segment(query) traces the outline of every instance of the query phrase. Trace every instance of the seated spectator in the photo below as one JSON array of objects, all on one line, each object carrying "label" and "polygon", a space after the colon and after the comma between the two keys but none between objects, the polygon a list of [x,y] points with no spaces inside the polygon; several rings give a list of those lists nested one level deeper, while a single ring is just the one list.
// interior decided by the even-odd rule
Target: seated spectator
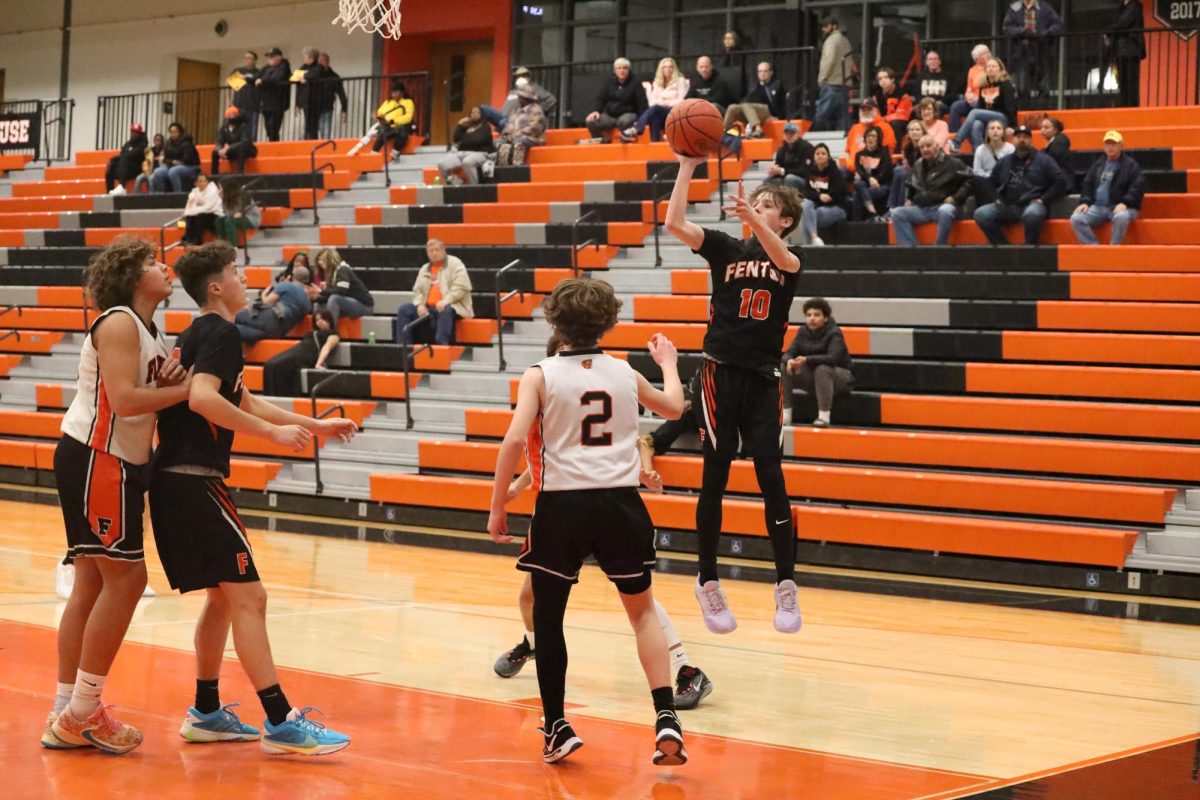
[{"label": "seated spectator", "polygon": [[973,164],[973,181],[977,206],[993,202],[995,198],[995,190],[990,181],[990,177],[1000,159],[1014,152],[1014,146],[1005,139],[1005,125],[998,120],[988,122],[985,140],[981,146],[975,150]]},{"label": "seated spectator", "polygon": [[893,178],[893,165],[891,153],[881,146],[882,133],[878,127],[871,127],[864,133],[865,145],[856,155],[853,182],[855,194],[857,217],[874,221],[886,221],[881,215],[885,209]]},{"label": "seated spectator", "polygon": [[358,319],[370,313],[374,307],[373,297],[363,282],[334,248],[325,248],[318,252],[315,261],[320,272],[326,276],[325,286],[317,296],[315,304],[328,311],[335,329],[342,318]]},{"label": "seated spectator", "polygon": [[516,112],[508,117],[497,146],[497,165],[522,165],[526,163],[526,158],[529,148],[545,144],[546,115],[536,101],[536,97],[530,88],[526,87],[518,91],[520,106]]},{"label": "seated spectator", "polygon": [[917,107],[916,116],[921,122],[925,133],[933,137],[939,146],[949,152],[949,145],[950,135],[947,123],[938,117],[936,101],[931,98],[922,98]]},{"label": "seated spectator", "polygon": [[155,170],[162,165],[162,155],[164,144],[164,138],[162,134],[154,134],[153,143],[145,152],[145,157],[142,163],[142,171],[135,177],[134,194],[141,193],[144,186],[148,192],[152,190],[152,176]]},{"label": "seated spectator", "polygon": [[162,164],[154,171],[152,178],[152,189],[157,192],[172,192],[181,193],[189,190],[200,170],[200,158],[192,136],[186,132],[182,124],[176,120],[169,127],[169,135],[163,146]]},{"label": "seated spectator", "polygon": [[233,166],[238,174],[244,173],[246,160],[257,155],[257,148],[254,142],[252,132],[236,106],[229,106],[224,113],[225,120],[220,128],[212,152],[210,167],[210,175],[215,176],[220,175],[220,160],[225,159]]},{"label": "seated spectator", "polygon": [[292,257],[285,266],[283,270],[274,277],[277,282],[284,279],[292,276],[298,267],[303,267],[309,272],[311,282],[315,284],[323,283],[323,276],[318,280],[317,276],[313,274],[313,268],[310,264],[308,252],[305,250],[299,250]]},{"label": "seated spectator", "polygon": [[314,328],[295,345],[269,359],[263,367],[263,394],[273,397],[294,397],[303,395],[301,377],[302,369],[325,369],[328,360],[341,341],[329,311],[320,311],[314,317]]},{"label": "seated spectator", "polygon": [[557,106],[557,98],[541,85],[533,81],[531,71],[525,67],[518,67],[514,72],[514,86],[509,92],[502,107],[498,110],[488,104],[479,107],[485,121],[495,128],[497,132],[502,131],[509,116],[519,108],[518,91],[523,88],[530,88],[536,96],[536,101],[547,116],[548,124],[552,125]]},{"label": "seated spectator", "polygon": [[1139,214],[1144,195],[1145,179],[1138,163],[1124,152],[1123,137],[1117,130],[1106,132],[1104,139],[1104,155],[1093,164],[1083,179],[1080,195],[1080,203],[1071,216],[1071,223],[1080,244],[1090,245],[1099,244],[1093,229],[1111,220],[1110,245],[1122,244],[1129,225]]},{"label": "seated spectator", "polygon": [[257,229],[261,223],[261,210],[254,200],[250,192],[244,189],[242,184],[233,179],[225,179],[220,186],[224,213],[215,220],[216,233],[235,248],[239,246],[239,232]]},{"label": "seated spectator", "polygon": [[1013,84],[1001,61],[992,57],[986,64],[986,78],[979,90],[979,98],[975,108],[969,113],[965,122],[952,139],[951,152],[957,153],[964,139],[969,138],[973,147],[977,147],[982,143],[987,123],[993,119],[998,119],[1008,127],[1017,125],[1018,112],[1016,94]]},{"label": "seated spectator", "polygon": [[117,155],[109,159],[105,174],[106,188],[109,193],[115,195],[122,195],[126,193],[125,183],[135,178],[141,169],[149,143],[143,125],[134,122],[130,127],[130,137],[122,146]]},{"label": "seated spectator", "polygon": [[889,67],[881,67],[877,73],[877,87],[872,96],[876,103],[883,121],[893,129],[893,142],[902,136],[913,111],[913,98],[902,89],[896,81],[895,71]]},{"label": "seated spectator", "polygon": [[933,99],[936,105],[936,116],[940,116],[946,113],[958,95],[952,91],[949,75],[942,69],[942,61],[938,52],[931,49],[926,55],[924,61],[925,69],[918,74],[915,85],[914,97]]},{"label": "seated spectator", "polygon": [[[854,382],[853,365],[843,334],[833,318],[830,304],[824,298],[814,297],[804,302],[805,324],[798,329],[785,355],[787,375],[795,375],[796,383],[805,393],[816,396],[818,413],[813,426],[829,426],[834,396],[850,392]],[[789,399],[790,390],[785,390],[785,405]]]},{"label": "seated spectator", "polygon": [[481,105],[471,108],[468,116],[460,119],[452,135],[454,146],[437,164],[443,182],[452,185],[466,184],[471,185],[480,183],[480,168],[490,157],[494,149],[492,130],[483,114]]},{"label": "seated spectator", "polygon": [[390,142],[392,143],[391,159],[398,160],[407,143],[415,115],[415,102],[409,97],[405,84],[397,80],[393,80],[390,85],[390,98],[383,102],[375,112],[375,118],[380,127],[375,137],[372,151],[379,152]]},{"label": "seated spectator", "polygon": [[[430,342],[440,345],[453,345],[455,338],[455,326],[458,318],[473,318],[472,286],[466,267],[458,257],[447,255],[445,244],[438,239],[430,239],[426,246],[428,260],[419,271],[412,290],[412,301],[401,306],[394,321],[394,338],[397,343]],[[407,326],[425,316],[430,320],[406,332]]]},{"label": "seated spectator", "polygon": [[773,118],[786,119],[786,96],[780,81],[774,75],[773,68],[769,62],[759,62],[757,69],[758,82],[740,103],[732,105],[725,112],[724,125],[727,130],[739,122],[743,122],[747,125],[746,134],[748,138],[763,138],[762,124]]},{"label": "seated spectator", "polygon": [[613,65],[614,77],[605,83],[596,97],[594,110],[587,115],[585,123],[593,139],[602,140],[614,130],[623,130],[631,126],[647,108],[647,99],[642,84],[632,76],[630,62],[624,57],[615,60]]},{"label": "seated spectator", "polygon": [[687,95],[687,99],[702,99],[714,104],[723,115],[729,106],[736,102],[736,97],[722,73],[714,67],[711,59],[707,56],[701,56],[697,59],[696,66],[697,77],[690,81],[690,87]]},{"label": "seated spectator", "polygon": [[265,338],[284,338],[313,309],[305,287],[311,282],[311,275],[305,266],[294,268],[292,275],[277,281],[270,287],[263,290],[253,305],[238,312],[234,321],[244,343],[253,344]]},{"label": "seated spectator", "polygon": [[859,122],[850,128],[845,145],[844,165],[847,169],[847,175],[857,153],[865,144],[865,133],[868,128],[875,127],[880,129],[884,148],[890,151],[894,150],[896,146],[895,134],[890,125],[883,124],[879,119],[878,106],[875,100],[867,97],[862,103],[859,110]]},{"label": "seated spectator", "polygon": [[806,184],[805,172],[813,164],[814,145],[801,138],[798,126],[793,122],[788,122],[783,129],[783,143],[776,152],[774,162],[766,168],[768,176],[764,182],[786,184],[800,191]]},{"label": "seated spectator", "polygon": [[679,70],[678,66],[673,58],[667,57],[660,60],[657,66],[654,81],[642,84],[647,97],[647,108],[632,125],[621,132],[622,141],[633,142],[648,125],[650,129],[651,142],[661,141],[666,119],[672,107],[685,99],[690,89],[690,82]]},{"label": "seated spectator", "polygon": [[1069,137],[1063,132],[1064,124],[1060,119],[1045,115],[1040,124],[1040,132],[1046,141],[1043,152],[1054,160],[1067,178],[1069,191],[1074,189],[1074,176],[1070,165],[1071,157],[1071,143]]},{"label": "seated spectator", "polygon": [[945,153],[927,133],[920,140],[921,157],[912,168],[907,180],[906,199],[903,205],[892,210],[891,217],[897,246],[917,246],[914,226],[937,221],[936,245],[947,245],[955,221],[972,191],[971,172],[962,161]]},{"label": "seated spectator", "polygon": [[907,127],[906,134],[899,148],[902,157],[899,163],[894,165],[893,174],[888,200],[888,207],[893,210],[903,205],[906,198],[906,181],[911,172],[912,168],[921,157],[919,142],[925,134],[923,123],[918,119],[910,120]]},{"label": "seated spectator", "polygon": [[219,188],[202,173],[197,176],[193,189],[188,196],[184,212],[185,232],[181,242],[186,245],[201,245],[206,231],[215,232],[215,221],[217,216],[224,213]]},{"label": "seated spectator", "polygon": [[842,174],[834,162],[826,145],[822,143],[815,146],[812,166],[804,173],[805,183],[797,188],[803,198],[801,219],[798,227],[801,243],[805,245],[824,246],[824,241],[817,233],[821,230],[846,219],[845,203],[847,198],[847,187]]},{"label": "seated spectator", "polygon": [[975,105],[979,98],[979,90],[982,86],[986,78],[986,64],[992,57],[990,49],[986,44],[978,44],[972,49],[971,54],[974,63],[968,72],[963,96],[951,103],[948,122],[950,133],[957,133],[970,111]]},{"label": "seated spectator", "polygon": [[1048,213],[1048,206],[1067,192],[1066,178],[1053,159],[1032,147],[1032,132],[1026,126],[1019,126],[1015,132],[1015,152],[999,160],[990,179],[997,196],[993,202],[976,209],[974,219],[992,245],[1009,244],[1001,225],[1021,221],[1024,227],[1026,245],[1037,245]]}]

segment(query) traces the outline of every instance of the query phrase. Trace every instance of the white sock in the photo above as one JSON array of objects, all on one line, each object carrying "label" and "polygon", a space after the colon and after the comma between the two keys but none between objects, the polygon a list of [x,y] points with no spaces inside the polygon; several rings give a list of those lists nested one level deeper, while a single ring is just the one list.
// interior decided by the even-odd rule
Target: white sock
[{"label": "white sock", "polygon": [[56,715],[61,714],[71,700],[73,692],[74,684],[70,683],[56,683],[56,692],[53,710]]},{"label": "white sock", "polygon": [[830,422],[831,411],[819,411],[818,415],[818,419],[826,423]]},{"label": "white sock", "polygon": [[525,632],[525,637],[528,642],[529,646],[531,650],[536,650],[535,641],[535,634],[533,630],[529,630]]},{"label": "white sock", "polygon": [[107,676],[95,675],[78,670],[77,677],[69,704],[70,713],[77,720],[87,720],[100,704],[100,699]]},{"label": "white sock", "polygon": [[689,661],[684,647],[666,611],[656,599],[654,605],[656,615],[668,645],[672,671],[676,671],[683,666],[688,665]]}]

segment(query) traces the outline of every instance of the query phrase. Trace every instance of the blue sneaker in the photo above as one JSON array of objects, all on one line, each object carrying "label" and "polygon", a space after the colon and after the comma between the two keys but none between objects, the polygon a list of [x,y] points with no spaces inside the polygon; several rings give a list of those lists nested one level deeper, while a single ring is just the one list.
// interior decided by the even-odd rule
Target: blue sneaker
[{"label": "blue sneaker", "polygon": [[278,726],[273,726],[268,719],[264,721],[264,734],[260,741],[262,750],[269,754],[284,754],[321,755],[334,753],[343,749],[350,744],[350,737],[326,727],[322,724],[307,718],[309,712],[318,710],[310,706],[301,710],[293,708],[286,721]]},{"label": "blue sneaker", "polygon": [[216,711],[206,714],[199,713],[193,706],[189,708],[180,729],[180,736],[189,742],[198,743],[241,741],[252,741],[260,738],[260,732],[257,728],[243,723],[232,709],[239,704],[233,703],[224,706]]}]

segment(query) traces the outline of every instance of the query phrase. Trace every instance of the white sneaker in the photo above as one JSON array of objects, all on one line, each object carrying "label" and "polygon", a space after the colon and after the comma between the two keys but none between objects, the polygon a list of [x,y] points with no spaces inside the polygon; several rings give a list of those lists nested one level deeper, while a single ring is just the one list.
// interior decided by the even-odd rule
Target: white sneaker
[{"label": "white sneaker", "polygon": [[724,593],[720,587],[719,581],[709,581],[701,585],[698,578],[694,588],[695,595],[700,605],[706,627],[713,633],[724,634],[733,632],[737,626],[736,620],[729,607]]},{"label": "white sneaker", "polygon": [[118,196],[127,194],[125,187],[121,184],[117,184],[111,191],[110,189],[109,195]]},{"label": "white sneaker", "polygon": [[628,143],[632,143],[637,141],[638,134],[635,128],[631,127],[620,132],[620,138],[622,142]]},{"label": "white sneaker", "polygon": [[157,593],[148,582],[142,593],[142,597],[147,598],[152,598],[157,596]]},{"label": "white sneaker", "polygon": [[774,626],[777,631],[784,633],[797,633],[801,628],[802,622],[797,600],[797,587],[793,580],[786,580],[775,585],[776,610],[774,618]]},{"label": "white sneaker", "polygon": [[68,600],[72,592],[75,576],[75,569],[74,565],[69,563],[65,564],[60,561],[56,566],[55,573],[55,582],[56,592],[59,597],[64,600]]},{"label": "white sneaker", "polygon": [[818,236],[813,236],[811,242],[811,246],[823,247],[825,244],[822,238]]}]

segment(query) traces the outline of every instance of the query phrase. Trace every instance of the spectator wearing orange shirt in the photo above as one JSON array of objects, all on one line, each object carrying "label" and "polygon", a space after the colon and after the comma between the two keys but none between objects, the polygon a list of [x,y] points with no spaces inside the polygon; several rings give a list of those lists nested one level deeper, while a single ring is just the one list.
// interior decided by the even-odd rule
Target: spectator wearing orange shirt
[{"label": "spectator wearing orange shirt", "polygon": [[859,112],[859,122],[852,126],[847,136],[845,147],[845,155],[842,163],[846,176],[850,176],[850,171],[854,164],[856,155],[864,146],[864,138],[867,128],[875,127],[881,130],[883,147],[892,153],[896,148],[896,136],[891,126],[883,124],[879,117],[879,106],[873,98],[867,98],[862,102]]},{"label": "spectator wearing orange shirt", "polygon": [[[471,294],[472,287],[469,275],[463,262],[456,257],[447,255],[445,244],[437,239],[430,239],[426,246],[428,262],[421,267],[414,283],[411,302],[400,306],[394,324],[394,338],[397,343],[410,343],[414,340],[442,345],[453,344],[457,319],[474,317]],[[412,331],[405,331],[406,327],[418,318],[430,317],[429,323],[416,326]]]},{"label": "spectator wearing orange shirt", "polygon": [[893,129],[893,148],[895,139],[902,138],[913,111],[913,98],[898,85],[894,69],[882,66],[877,73],[877,81],[878,87],[873,96],[884,121]]},{"label": "spectator wearing orange shirt", "polygon": [[986,62],[993,57],[987,44],[976,44],[971,53],[974,65],[969,69],[963,97],[951,104],[948,122],[950,133],[957,133],[967,116],[974,107],[979,97],[979,89],[983,84],[986,78]]}]

